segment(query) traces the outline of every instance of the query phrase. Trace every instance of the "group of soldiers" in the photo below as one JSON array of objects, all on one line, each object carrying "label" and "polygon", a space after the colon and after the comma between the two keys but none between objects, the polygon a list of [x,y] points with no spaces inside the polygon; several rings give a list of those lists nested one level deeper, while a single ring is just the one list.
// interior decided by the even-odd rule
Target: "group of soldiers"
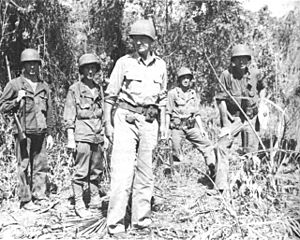
[{"label": "group of soldiers", "polygon": [[[139,20],[132,24],[129,34],[133,42],[135,51],[118,59],[110,76],[103,101],[100,93],[101,89],[95,81],[95,75],[100,69],[100,63],[96,55],[89,53],[82,55],[79,59],[79,72],[82,79],[70,86],[66,99],[63,117],[67,133],[67,148],[72,149],[74,154],[75,169],[72,180],[72,187],[75,199],[74,211],[81,219],[91,215],[91,209],[100,209],[99,181],[103,168],[103,129],[106,138],[112,144],[111,163],[111,177],[107,218],[107,229],[109,234],[117,238],[126,238],[125,218],[128,202],[131,195],[131,229],[138,232],[149,232],[151,225],[151,201],[154,185],[154,177],[152,163],[153,149],[157,146],[158,137],[164,139],[171,136],[175,161],[183,161],[181,143],[184,138],[192,142],[203,155],[208,168],[208,174],[213,179],[224,172],[219,172],[217,167],[219,159],[215,156],[215,151],[202,123],[200,111],[200,97],[193,87],[193,72],[184,66],[177,71],[177,86],[167,93],[167,67],[165,61],[153,53],[152,46],[156,38],[155,29],[152,22],[148,20]],[[18,193],[20,201],[20,207],[29,210],[34,210],[47,202],[46,188],[48,168],[46,150],[53,146],[53,132],[54,122],[51,96],[48,85],[39,78],[39,69],[41,62],[38,52],[33,49],[25,49],[20,56],[23,69],[21,76],[7,83],[0,99],[0,110],[4,113],[17,113],[26,136],[23,140],[18,137],[18,129],[14,130],[16,155],[18,166]],[[255,135],[249,126],[248,118],[256,126],[257,105],[258,95],[263,88],[257,72],[250,68],[251,52],[245,44],[233,47],[230,67],[220,76],[221,88],[216,98],[220,111],[222,130],[229,135],[231,123],[238,117],[243,124],[242,135],[242,144],[246,152],[255,151],[258,146]],[[83,200],[85,184],[89,186],[90,200],[87,205]],[[221,185],[215,187],[221,192],[227,188],[226,172]]]}]

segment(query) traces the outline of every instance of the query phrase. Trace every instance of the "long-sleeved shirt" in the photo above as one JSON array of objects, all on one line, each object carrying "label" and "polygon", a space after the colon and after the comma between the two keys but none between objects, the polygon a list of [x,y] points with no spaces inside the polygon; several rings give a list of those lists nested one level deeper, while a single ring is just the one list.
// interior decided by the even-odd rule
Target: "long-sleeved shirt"
[{"label": "long-sleeved shirt", "polygon": [[167,101],[167,109],[166,111],[171,117],[184,118],[190,117],[192,115],[197,116],[195,115],[199,115],[200,107],[200,100],[199,96],[194,89],[190,89],[184,93],[180,87],[176,87],[168,92]]},{"label": "long-sleeved shirt", "polygon": [[[249,69],[247,73],[240,79],[235,78],[232,69],[223,71],[220,77],[221,81],[229,92],[237,101],[241,106],[244,111],[247,111],[247,108],[252,106],[256,104],[258,100],[259,95],[259,91],[265,88],[265,84],[261,78],[260,73],[258,69]],[[239,112],[239,108],[236,105],[231,99],[222,87],[220,87],[219,91],[216,96],[216,100],[222,100],[226,101],[227,108],[230,113],[234,115]]]},{"label": "long-sleeved shirt", "polygon": [[96,84],[95,86],[96,88],[94,94],[84,82],[80,81],[70,86],[67,96],[65,104],[63,117],[66,129],[74,129],[75,135],[75,141],[87,142],[92,143],[99,143],[103,141],[103,137],[101,133],[102,125],[102,116],[103,112],[102,107],[100,89]]},{"label": "long-sleeved shirt", "polygon": [[[7,84],[4,90],[0,99],[0,111],[4,113],[18,113],[20,122],[23,129],[27,134],[35,134],[46,133],[51,134],[53,131],[54,123],[54,119],[52,103],[50,92],[48,84],[42,81],[38,81],[35,91],[33,90],[28,81],[27,82],[25,78],[22,74],[20,77],[16,78],[9,82]],[[26,93],[26,96],[19,102],[17,102],[18,92],[23,89]],[[17,127],[15,126],[13,130],[13,134],[17,134]]]},{"label": "long-sleeved shirt", "polygon": [[128,54],[120,58],[117,62],[111,74],[108,86],[105,93],[105,100],[107,103],[114,104],[117,100],[125,102],[135,106],[141,106],[149,104],[157,104],[161,106],[166,106],[166,100],[167,77],[166,62],[153,54],[150,60],[145,63],[142,58],[140,58],[136,52],[132,54]]}]

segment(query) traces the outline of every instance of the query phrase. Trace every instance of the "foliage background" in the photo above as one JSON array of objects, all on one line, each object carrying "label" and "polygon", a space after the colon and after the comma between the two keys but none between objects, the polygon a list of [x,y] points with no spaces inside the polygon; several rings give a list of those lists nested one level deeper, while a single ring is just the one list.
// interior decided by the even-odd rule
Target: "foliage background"
[{"label": "foliage background", "polygon": [[[7,55],[10,61],[12,76],[20,75],[19,55],[25,47],[31,47],[39,49],[43,62],[42,77],[51,85],[57,106],[56,112],[58,123],[60,122],[61,108],[67,90],[70,84],[78,79],[77,60],[82,53],[91,51],[99,55],[102,61],[102,71],[99,77],[101,81],[108,78],[115,62],[119,57],[132,50],[131,42],[127,34],[131,23],[137,19],[144,18],[152,19],[157,29],[157,39],[155,50],[167,62],[168,68],[170,87],[176,84],[176,69],[184,65],[190,67],[194,71],[197,88],[201,94],[203,104],[212,104],[217,86],[216,77],[206,59],[206,54],[219,75],[228,66],[231,47],[238,43],[247,43],[253,51],[253,64],[260,68],[265,79],[268,83],[268,89],[273,98],[283,102],[293,93],[287,89],[291,82],[297,86],[299,79],[299,8],[280,19],[272,17],[267,7],[262,8],[258,13],[246,12],[238,1],[186,1],[182,0],[165,2],[160,0],[152,1],[148,0],[114,1],[68,1],[64,4],[58,0],[44,1],[5,1],[1,0],[0,66],[0,82],[2,89],[7,81],[7,74],[4,56]],[[62,129],[59,123],[57,129]]]}]

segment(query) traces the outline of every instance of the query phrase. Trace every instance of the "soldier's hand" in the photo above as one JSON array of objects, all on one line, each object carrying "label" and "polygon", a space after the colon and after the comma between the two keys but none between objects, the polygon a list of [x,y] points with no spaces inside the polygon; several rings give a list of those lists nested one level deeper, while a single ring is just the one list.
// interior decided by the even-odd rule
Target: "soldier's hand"
[{"label": "soldier's hand", "polygon": [[52,136],[50,135],[49,135],[46,140],[46,149],[52,149],[53,145],[54,145],[54,141]]},{"label": "soldier's hand", "polygon": [[18,91],[17,102],[20,102],[22,98],[26,96],[26,91],[24,90],[20,90]]},{"label": "soldier's hand", "polygon": [[113,137],[114,129],[111,123],[110,122],[106,122],[105,125],[105,134],[108,139],[112,144],[113,142]]}]

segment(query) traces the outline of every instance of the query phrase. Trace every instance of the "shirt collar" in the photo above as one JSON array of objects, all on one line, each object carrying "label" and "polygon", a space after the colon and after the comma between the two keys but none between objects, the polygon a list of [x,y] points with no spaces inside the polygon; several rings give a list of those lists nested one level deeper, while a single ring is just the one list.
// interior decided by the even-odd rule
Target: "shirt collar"
[{"label": "shirt collar", "polygon": [[182,87],[177,86],[176,88],[178,89],[176,90],[184,94],[188,93],[192,93],[193,94],[194,93],[194,89],[193,88],[189,88],[185,93],[181,88]]},{"label": "shirt collar", "polygon": [[[32,82],[32,80],[28,78],[27,78],[22,74],[21,76],[23,80],[23,81],[27,80]],[[39,77],[38,80],[36,83],[38,83],[43,82]]]},{"label": "shirt collar", "polygon": [[93,80],[94,85],[97,90],[95,93],[96,93],[95,96],[94,96],[88,86],[84,83],[83,78],[79,83],[79,90],[81,95],[87,96],[93,98],[94,98],[99,95],[100,87],[97,83]]},{"label": "shirt collar", "polygon": [[149,60],[146,61],[146,62],[141,58],[137,52],[134,52],[132,55],[133,58],[137,59],[138,63],[140,64],[144,64],[145,66],[149,66],[155,63],[155,62],[158,58],[152,51],[149,59]]},{"label": "shirt collar", "polygon": [[[25,79],[27,79],[22,73],[21,77],[22,81],[22,89],[32,93],[34,93],[32,90],[33,90],[28,81]],[[37,83],[37,87],[35,92],[35,94],[37,94],[41,91],[44,90],[44,85],[42,83],[44,82],[40,79],[35,83]]]}]

